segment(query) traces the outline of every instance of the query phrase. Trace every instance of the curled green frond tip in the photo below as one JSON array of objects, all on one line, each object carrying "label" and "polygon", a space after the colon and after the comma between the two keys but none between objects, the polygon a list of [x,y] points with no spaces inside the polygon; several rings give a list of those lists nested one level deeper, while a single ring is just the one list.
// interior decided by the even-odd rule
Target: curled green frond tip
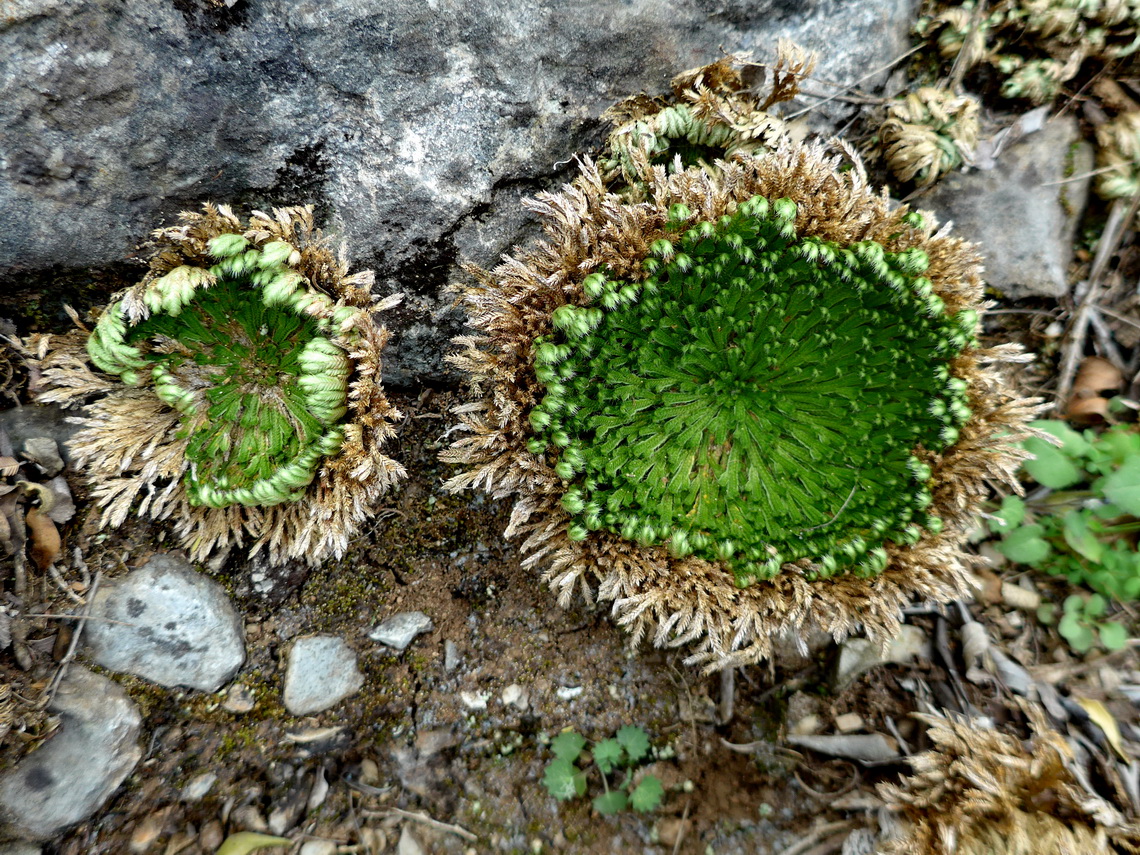
[{"label": "curled green frond tip", "polygon": [[311,290],[301,273],[283,266],[296,250],[286,241],[273,241],[258,250],[241,234],[223,234],[209,241],[210,252],[221,261],[208,270],[188,265],[179,266],[149,284],[141,297],[151,316],[129,325],[121,302],[108,306],[88,340],[87,350],[95,366],[133,386],[150,383],[157,398],[180,413],[188,468],[184,478],[190,504],[219,508],[235,505],[266,506],[297,500],[315,476],[323,458],[335,454],[345,441],[341,421],[347,413],[347,390],[352,364],[344,349],[330,339],[328,318],[334,305],[327,296]]}]

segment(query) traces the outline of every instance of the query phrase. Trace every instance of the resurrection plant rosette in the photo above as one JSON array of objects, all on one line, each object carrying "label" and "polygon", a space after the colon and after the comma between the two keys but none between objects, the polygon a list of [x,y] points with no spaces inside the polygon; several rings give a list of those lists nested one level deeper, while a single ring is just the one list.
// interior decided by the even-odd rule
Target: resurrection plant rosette
[{"label": "resurrection plant rosette", "polygon": [[480,486],[498,497],[517,496],[507,535],[522,535],[527,567],[544,567],[544,579],[567,605],[578,590],[612,603],[615,617],[638,640],[649,635],[657,645],[695,644],[690,661],[711,669],[765,659],[782,640],[796,641],[815,628],[841,637],[862,624],[871,637],[883,638],[898,630],[900,608],[915,595],[947,600],[967,590],[962,543],[991,480],[1017,484],[1014,474],[1024,454],[1015,444],[1037,407],[1011,393],[994,364],[1019,358],[1015,347],[980,348],[975,336],[983,292],[978,258],[971,245],[937,232],[927,219],[872,192],[860,164],[847,171],[819,145],[785,144],[772,153],[671,173],[661,165],[646,172],[645,202],[631,202],[608,191],[598,169],[587,163],[575,184],[531,204],[543,221],[546,239],[489,272],[472,270],[476,282],[461,295],[477,335],[460,337],[452,362],[467,372],[478,400],[458,408],[466,434],[443,457],[468,469],[447,482],[451,490]]},{"label": "resurrection plant rosette", "polygon": [[302,559],[312,563],[344,553],[353,534],[374,509],[379,496],[404,474],[402,467],[382,452],[398,413],[388,402],[381,384],[381,352],[388,334],[372,315],[399,302],[399,296],[378,303],[371,293],[372,272],[352,273],[313,227],[311,207],[276,208],[269,216],[256,211],[246,225],[227,208],[207,205],[202,214],[182,214],[182,224],[154,232],[155,251],[143,280],[113,297],[92,330],[31,340],[43,378],[39,401],[85,405],[80,429],[68,444],[78,466],[86,471],[105,526],[119,527],[136,505],[138,515],[171,520],[178,536],[196,560],[249,539],[254,552],[267,548],[271,560]]},{"label": "resurrection plant rosette", "polygon": [[[900,815],[903,821],[898,833],[875,850],[882,855],[953,855],[1110,855],[1119,851],[1140,852],[1140,832],[1127,799],[1119,800],[1125,810],[1089,788],[1090,775],[1073,771],[1080,768],[1066,739],[1049,726],[1041,710],[1025,705],[1034,733],[1026,743],[1015,736],[997,731],[990,723],[928,715],[916,716],[931,726],[928,735],[936,748],[908,758],[913,773],[898,784],[880,784],[878,791],[889,810]],[[1116,794],[1126,793],[1117,775]]]}]

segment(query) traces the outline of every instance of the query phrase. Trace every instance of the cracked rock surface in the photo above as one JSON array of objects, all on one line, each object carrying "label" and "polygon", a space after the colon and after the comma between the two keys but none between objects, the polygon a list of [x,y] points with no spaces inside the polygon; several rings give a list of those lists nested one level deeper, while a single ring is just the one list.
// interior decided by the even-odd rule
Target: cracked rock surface
[{"label": "cracked rock surface", "polygon": [[93,661],[104,667],[133,674],[166,687],[185,686],[207,692],[217,691],[231,679],[245,660],[243,622],[220,584],[195,571],[184,559],[171,555],[156,555],[140,568],[98,590],[83,637]]},{"label": "cracked rock surface", "polygon": [[60,684],[49,709],[61,717],[60,730],[39,749],[25,758],[14,768],[0,775],[0,836],[46,841],[66,828],[89,817],[100,808],[134,768],[143,754],[137,743],[142,721],[138,710],[125,691],[110,680],[74,664]]},{"label": "cracked rock surface", "polygon": [[0,211],[0,274],[56,268],[93,268],[127,259],[152,229],[209,200],[251,206],[314,203],[323,224],[348,243],[352,264],[377,270],[379,293],[405,292],[405,305],[385,318],[397,335],[384,368],[390,380],[407,383],[448,377],[440,356],[460,323],[439,288],[458,275],[458,260],[488,265],[527,234],[531,221],[518,201],[568,178],[574,155],[595,153],[604,131],[598,115],[615,102],[637,92],[663,93],[672,75],[736,51],[753,51],[757,60],[771,60],[781,35],[821,52],[818,79],[848,84],[896,58],[908,47],[914,0],[674,0],[665,15],[657,0],[516,3],[488,0],[407,3],[402,0],[251,0],[221,7],[193,0],[177,3],[15,0],[0,21]]}]

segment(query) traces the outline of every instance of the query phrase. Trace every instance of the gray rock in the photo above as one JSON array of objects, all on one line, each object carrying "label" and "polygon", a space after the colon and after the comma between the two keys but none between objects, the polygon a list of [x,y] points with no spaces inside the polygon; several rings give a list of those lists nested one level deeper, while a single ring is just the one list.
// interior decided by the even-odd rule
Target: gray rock
[{"label": "gray rock", "polygon": [[[19,407],[0,411],[0,425],[8,434],[14,448],[23,448],[30,439],[41,437],[49,437],[55,440],[64,460],[70,462],[67,444],[73,434],[81,428],[68,420],[75,414],[53,405],[25,405]],[[0,33],[4,32],[0,25]],[[0,184],[4,180],[0,176]],[[0,249],[0,257],[4,253]]]},{"label": "gray rock", "polygon": [[42,850],[39,846],[27,841],[11,841],[13,842],[0,843],[0,855],[41,855]]},{"label": "gray rock", "polygon": [[0,775],[0,836],[11,836],[38,841],[48,840],[66,828],[89,817],[100,808],[134,768],[143,754],[137,744],[141,722],[140,713],[123,689],[106,678],[73,664],[59,687],[50,707],[62,719],[59,732],[14,768]]},{"label": "gray rock", "polygon": [[1093,163],[1091,147],[1081,139],[1076,120],[1069,115],[1052,119],[1040,130],[1003,149],[992,169],[953,174],[944,178],[917,206],[932,208],[942,221],[953,220],[955,235],[979,244],[984,255],[988,284],[1012,300],[1033,296],[1059,298],[1068,292],[1067,268],[1071,260],[1075,231],[1087,199],[1090,179],[1065,180],[1089,172]]},{"label": "gray rock", "polygon": [[185,784],[180,793],[181,800],[188,802],[197,802],[206,796],[213,787],[217,780],[217,774],[213,772],[207,772],[196,776]]},{"label": "gray rock", "polygon": [[[385,360],[386,375],[402,383],[446,374],[440,356],[459,323],[439,288],[456,275],[458,258],[489,264],[533,227],[519,199],[565,179],[574,153],[594,151],[601,138],[600,113],[618,99],[640,91],[662,92],[673,74],[733,51],[752,50],[760,61],[773,58],[778,36],[790,36],[822,52],[818,78],[850,84],[905,51],[915,0],[674,0],[665,16],[656,0],[521,3],[478,0],[462,3],[344,0],[262,0],[223,7],[197,2],[158,5],[141,0],[20,0],[6,4],[0,35],[0,219],[0,272],[106,265],[124,258],[159,222],[209,199],[265,205],[314,202],[330,229],[348,241],[354,264],[378,270],[380,292],[406,291],[406,306],[388,317],[398,337]],[[813,117],[848,109],[835,102]]]},{"label": "gray rock", "polygon": [[447,639],[444,643],[444,667],[445,673],[450,674],[456,670],[460,663],[460,656],[458,646],[453,640]]},{"label": "gray rock", "polygon": [[419,611],[397,613],[376,626],[367,636],[373,640],[399,651],[404,651],[417,635],[433,630],[433,625],[429,616]]},{"label": "gray rock", "polygon": [[243,624],[221,585],[197,572],[183,558],[162,554],[154,556],[141,568],[99,590],[92,605],[91,616],[83,636],[93,660],[101,666],[134,674],[165,687],[184,686],[210,692],[218,690],[235,675],[245,659]]},{"label": "gray rock", "polygon": [[877,644],[865,638],[848,638],[840,646],[832,682],[836,691],[841,691],[868,670],[885,663],[908,664],[920,658],[928,659],[932,658],[932,648],[928,637],[921,628],[910,625],[903,625],[898,636],[887,647],[885,651]]},{"label": "gray rock", "polygon": [[328,636],[316,636],[296,639],[290,654],[284,685],[284,705],[291,714],[301,716],[327,710],[358,691],[363,685],[364,678],[357,665],[357,656],[341,638]]},{"label": "gray rock", "polygon": [[26,457],[39,465],[47,477],[53,477],[63,470],[65,464],[60,454],[57,442],[50,437],[41,436],[28,438],[24,444],[24,453]]}]

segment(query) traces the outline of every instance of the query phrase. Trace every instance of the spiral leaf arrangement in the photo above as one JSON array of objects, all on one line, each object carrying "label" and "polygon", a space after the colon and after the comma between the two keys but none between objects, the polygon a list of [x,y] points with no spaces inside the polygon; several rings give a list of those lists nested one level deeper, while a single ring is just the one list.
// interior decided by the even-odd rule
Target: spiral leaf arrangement
[{"label": "spiral leaf arrangement", "polygon": [[228,209],[207,206],[205,214],[183,214],[184,225],[156,232],[158,248],[145,281],[124,291],[103,310],[92,332],[39,343],[47,387],[40,399],[70,404],[94,394],[107,395],[87,406],[86,426],[74,439],[71,449],[90,472],[95,493],[105,507],[104,524],[119,525],[141,494],[139,513],[175,517],[176,527],[197,558],[252,534],[256,548],[268,546],[272,559],[299,558],[312,562],[343,553],[350,535],[367,515],[375,499],[404,471],[379,449],[391,433],[390,420],[398,415],[386,400],[379,382],[379,355],[388,334],[372,322],[372,311],[394,305],[398,297],[377,306],[369,291],[371,273],[348,275],[344,264],[326,248],[306,208],[280,209],[242,224]]},{"label": "spiral leaf arrangement", "polygon": [[969,95],[960,96],[932,87],[923,87],[890,104],[886,121],[880,130],[888,164],[900,181],[914,180],[920,185],[926,185],[962,165],[964,157],[972,154],[979,132],[978,101]]},{"label": "spiral leaf arrangement", "polygon": [[872,240],[843,247],[817,237],[796,235],[796,202],[755,196],[715,222],[690,223],[691,211],[675,204],[665,227],[672,237],[657,239],[641,266],[646,278],[623,282],[595,272],[581,282],[588,306],[561,306],[551,316],[556,335],[535,343],[535,375],[547,391],[528,418],[537,435],[527,445],[532,452],[557,454],[556,473],[570,485],[561,500],[574,541],[602,528],[644,545],[667,543],[672,554],[725,562],[741,586],[775,577],[789,562],[810,558],[809,580],[829,576],[845,568],[869,577],[886,569],[885,540],[914,544],[942,521],[929,513],[931,468],[923,458],[954,443],[969,416],[966,381],[950,375],[948,363],[973,341],[978,312],[965,308],[951,317],[923,274],[929,262],[920,248],[891,253]]},{"label": "spiral leaf arrangement", "polygon": [[303,288],[303,277],[286,264],[295,248],[280,240],[253,249],[241,234],[214,237],[209,250],[220,261],[208,269],[181,265],[155,281],[142,296],[150,317],[129,327],[120,301],[106,308],[86,346],[95,366],[135,387],[149,374],[156,396],[182,414],[189,468],[185,477],[190,503],[219,508],[234,504],[266,506],[299,499],[315,475],[320,458],[336,453],[342,443],[350,362],[343,348],[330,341],[333,325],[351,320],[359,310],[349,307],[336,308],[329,297]]},{"label": "spiral leaf arrangement", "polygon": [[1016,358],[1016,348],[981,348],[975,338],[983,296],[977,257],[971,246],[935,230],[930,220],[871,191],[858,161],[845,170],[819,146],[783,142],[772,152],[678,170],[643,164],[641,192],[632,195],[587,162],[573,185],[535,200],[547,238],[490,272],[472,269],[476,282],[462,293],[475,334],[461,337],[453,363],[469,373],[476,399],[456,409],[466,433],[442,457],[465,468],[447,483],[453,491],[475,486],[516,500],[507,534],[523,536],[524,566],[537,568],[565,606],[577,592],[613,603],[614,618],[638,640],[648,635],[658,645],[694,645],[689,661],[709,670],[763,659],[814,630],[840,637],[861,625],[872,638],[896,632],[900,607],[913,597],[954,598],[969,585],[960,547],[992,480],[1014,484],[1023,451],[1015,445],[1038,407],[1015,396],[990,364]]}]

